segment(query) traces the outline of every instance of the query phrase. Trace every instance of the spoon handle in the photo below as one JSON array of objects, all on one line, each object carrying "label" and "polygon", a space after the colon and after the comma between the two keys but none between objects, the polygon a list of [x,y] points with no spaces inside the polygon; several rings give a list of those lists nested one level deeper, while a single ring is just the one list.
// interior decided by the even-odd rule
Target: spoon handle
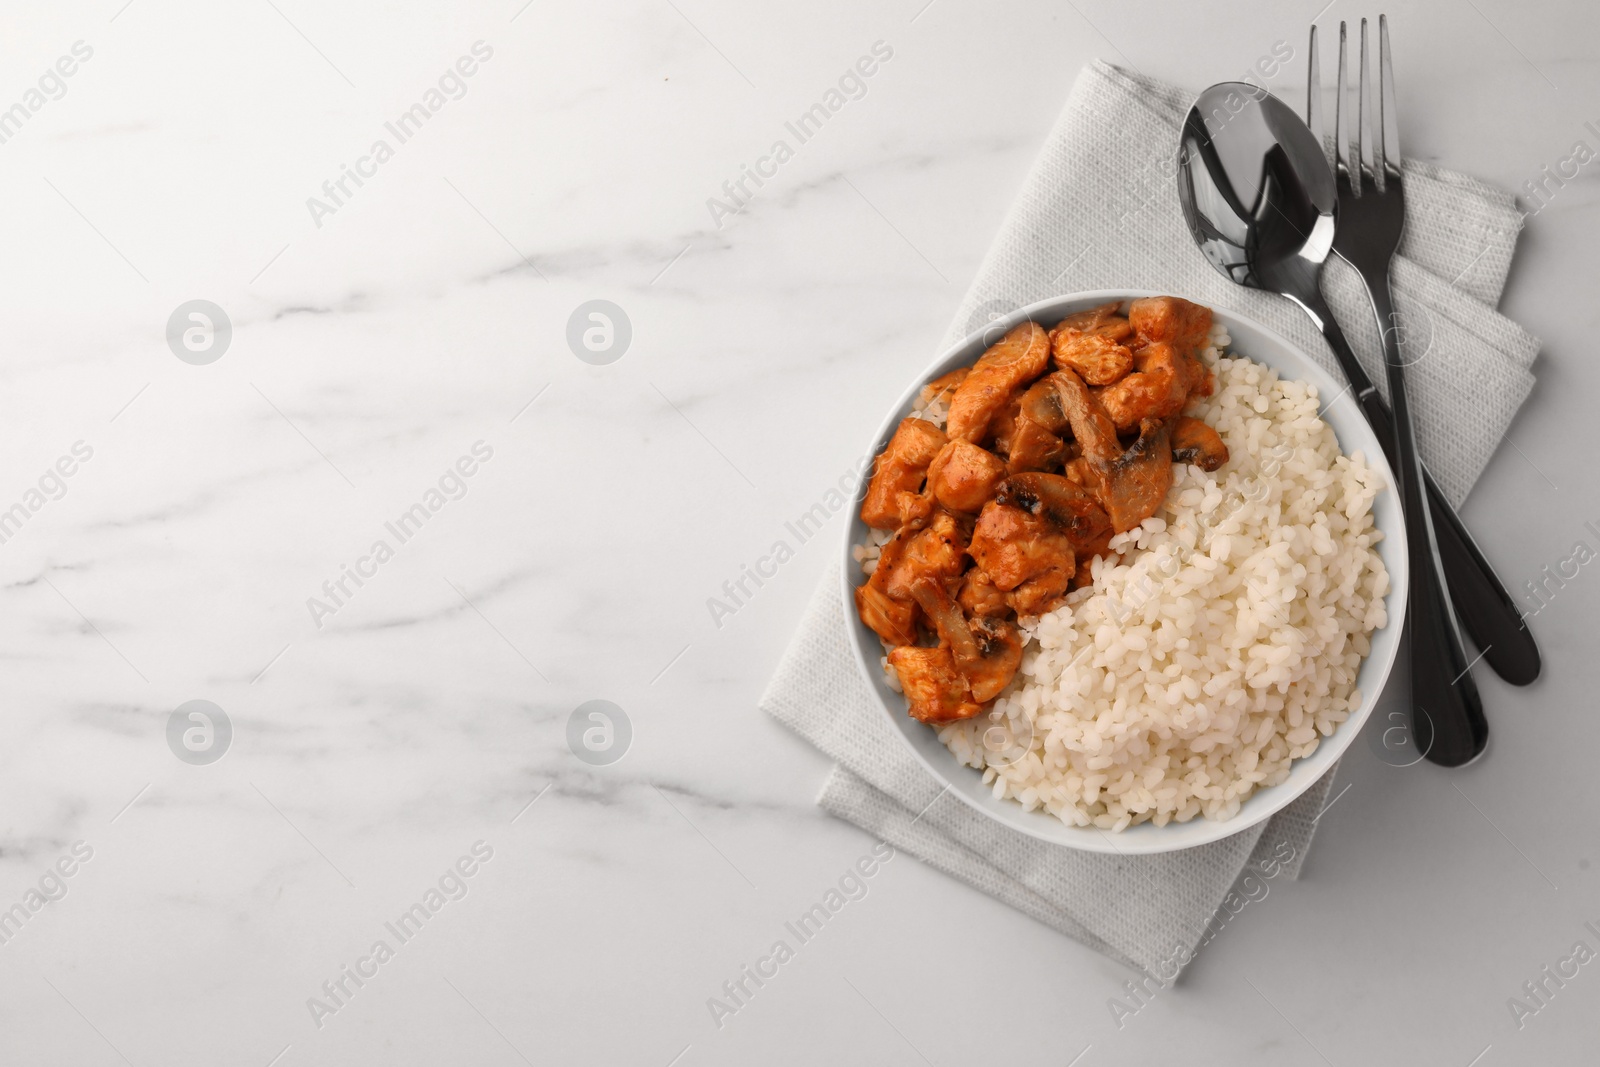
[{"label": "spoon handle", "polygon": [[[1529,684],[1541,674],[1541,654],[1521,612],[1466,527],[1425,467],[1423,475],[1438,548],[1451,597],[1463,627],[1487,664],[1505,681],[1520,686]],[[1320,294],[1300,300],[1311,318],[1322,331],[1346,375],[1357,402],[1382,443],[1391,466],[1399,466],[1394,449],[1394,425],[1390,408],[1364,371]]]},{"label": "spoon handle", "polygon": [[1431,762],[1445,766],[1460,766],[1476,758],[1487,744],[1488,726],[1479,695],[1462,643],[1436,540],[1435,528],[1423,486],[1423,472],[1408,403],[1404,364],[1396,330],[1381,328],[1395,321],[1387,269],[1372,272],[1368,280],[1369,294],[1383,337],[1387,376],[1393,405],[1393,441],[1398,462],[1393,466],[1400,485],[1408,541],[1411,578],[1411,601],[1405,622],[1411,650],[1413,729],[1419,747]]}]

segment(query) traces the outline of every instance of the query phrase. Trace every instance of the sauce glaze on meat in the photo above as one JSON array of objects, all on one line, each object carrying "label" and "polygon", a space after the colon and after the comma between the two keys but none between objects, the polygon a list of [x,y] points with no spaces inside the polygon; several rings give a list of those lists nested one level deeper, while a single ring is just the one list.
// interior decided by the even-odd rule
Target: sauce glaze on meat
[{"label": "sauce glaze on meat", "polygon": [[1182,413],[1192,398],[1212,395],[1215,378],[1200,356],[1213,323],[1210,310],[1177,297],[1153,297],[1102,306],[1069,316],[1049,330],[1031,321],[1018,324],[968,368],[960,368],[925,386],[922,399],[948,402],[946,429],[914,416],[902,421],[877,460],[860,515],[873,528],[892,532],[869,579],[854,592],[858,614],[892,649],[888,656],[915,719],[933,724],[972,718],[1005,689],[1021,663],[1022,639],[1015,620],[1044,614],[1059,605],[1071,589],[1090,582],[1090,559],[1109,555],[1111,536],[1133,529],[1160,508],[1173,482],[1172,463],[1189,462],[1213,471],[1229,459],[1215,429]]}]

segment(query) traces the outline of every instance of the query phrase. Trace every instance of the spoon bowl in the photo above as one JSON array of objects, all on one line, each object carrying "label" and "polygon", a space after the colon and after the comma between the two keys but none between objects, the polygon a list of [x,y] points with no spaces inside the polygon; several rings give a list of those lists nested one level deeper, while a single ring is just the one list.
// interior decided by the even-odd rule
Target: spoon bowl
[{"label": "spoon bowl", "polygon": [[1294,111],[1270,93],[1242,82],[1222,82],[1203,91],[1184,121],[1179,154],[1179,196],[1188,226],[1203,254],[1223,274],[1239,284],[1288,296],[1318,319],[1326,315],[1319,292],[1320,273],[1332,250],[1338,199],[1334,175],[1320,144]]}]

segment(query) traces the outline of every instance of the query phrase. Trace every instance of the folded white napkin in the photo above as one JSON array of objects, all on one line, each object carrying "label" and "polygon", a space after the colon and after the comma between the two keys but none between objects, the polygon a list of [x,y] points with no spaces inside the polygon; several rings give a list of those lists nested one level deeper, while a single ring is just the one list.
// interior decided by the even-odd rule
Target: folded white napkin
[{"label": "folded white napkin", "polygon": [[[942,790],[888,726],[849,649],[836,566],[824,578],[760,705],[838,762],[818,800],[824,808],[1085,944],[1167,981],[1252,892],[1252,877],[1297,876],[1336,771],[1271,820],[1217,843],[1147,858],[1091,854],[1045,843],[1002,827]],[[951,326],[946,342],[953,345],[1004,312],[1060,293],[1106,288],[1157,290],[1236,310],[1288,336],[1342,381],[1337,364],[1309,320],[1285,300],[1234,286],[1215,272],[1194,246],[1182,218],[1173,173],[1179,126],[1194,94],[1098,62],[1083,71]],[[1407,329],[1428,332],[1427,355],[1410,368],[1421,451],[1445,492],[1458,503],[1465,497],[1530,389],[1537,340],[1493,310],[1504,284],[1522,219],[1510,195],[1426,164],[1406,163],[1407,227],[1395,268],[1396,307]],[[1331,305],[1374,380],[1383,381],[1378,331],[1355,272],[1337,263],[1324,286]]]}]

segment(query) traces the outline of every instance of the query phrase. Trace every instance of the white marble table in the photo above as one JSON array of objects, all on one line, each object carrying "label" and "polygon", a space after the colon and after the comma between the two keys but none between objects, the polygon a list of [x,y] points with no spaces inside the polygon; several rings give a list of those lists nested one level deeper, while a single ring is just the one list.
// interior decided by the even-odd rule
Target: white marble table
[{"label": "white marble table", "polygon": [[[1584,966],[1518,1027],[1506,1003],[1600,928],[1593,652],[1600,579],[1582,567],[1537,617],[1547,677],[1524,692],[1479,673],[1496,732],[1489,756],[1466,771],[1389,767],[1357,744],[1302,881],[1278,886],[1229,925],[1181,983],[1117,1026],[1108,1007],[1129,973],[905,856],[880,867],[869,890],[728,1018],[706,1007],[874,843],[811,804],[827,764],[754,705],[826,560],[838,519],[725,618],[706,607],[847,469],[890,398],[925,363],[1080,65],[1098,56],[1192,86],[1239,75],[1282,40],[1296,53],[1273,87],[1299,86],[1306,11],[1270,4],[827,3],[759,9],[720,0],[422,5],[97,0],[10,10],[0,42],[0,177],[7,346],[0,372],[0,636],[0,909],[23,905],[0,949],[0,1064],[611,1064],[1037,1064],[1248,1063],[1555,1063],[1591,1056],[1600,966]],[[1600,17],[1569,4],[1429,1],[1393,7],[1410,149],[1512,188],[1571,155],[1600,89]],[[1504,309],[1546,340],[1536,392],[1464,511],[1495,561],[1516,586],[1600,540],[1590,412],[1600,378],[1592,347],[1596,195],[1588,167],[1529,222]],[[590,767],[568,749],[570,713],[597,698],[624,708],[633,732],[624,760]],[[168,317],[192,299],[220,305],[233,326],[226,352],[200,366],[168,349]],[[632,341],[611,364],[581,361],[567,342],[569,316],[592,299],[624,308]],[[167,736],[175,708],[210,700],[232,725],[225,756],[207,765]],[[802,144],[787,128],[878,43],[872,77]],[[437,913],[390,930],[433,887]],[[1319,24],[1363,14],[1339,0]]]}]

